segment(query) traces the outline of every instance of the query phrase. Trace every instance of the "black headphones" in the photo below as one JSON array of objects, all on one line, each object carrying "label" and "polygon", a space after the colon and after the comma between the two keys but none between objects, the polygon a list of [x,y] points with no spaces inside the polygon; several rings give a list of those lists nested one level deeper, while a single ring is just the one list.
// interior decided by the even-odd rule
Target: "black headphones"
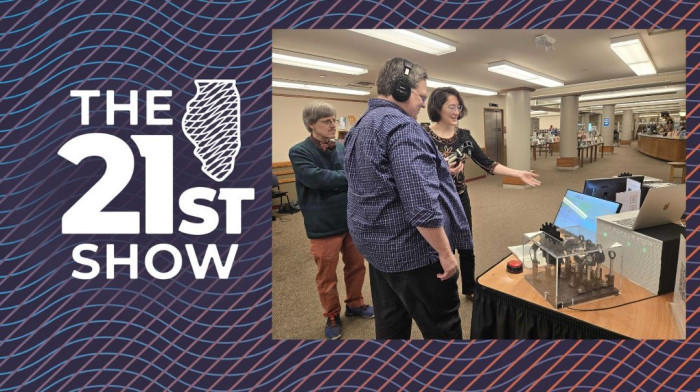
[{"label": "black headphones", "polygon": [[409,60],[404,60],[404,71],[403,75],[401,75],[393,82],[391,94],[394,99],[399,102],[405,102],[410,98],[411,94],[412,85],[411,81],[408,76],[412,70],[413,64],[408,61]]}]

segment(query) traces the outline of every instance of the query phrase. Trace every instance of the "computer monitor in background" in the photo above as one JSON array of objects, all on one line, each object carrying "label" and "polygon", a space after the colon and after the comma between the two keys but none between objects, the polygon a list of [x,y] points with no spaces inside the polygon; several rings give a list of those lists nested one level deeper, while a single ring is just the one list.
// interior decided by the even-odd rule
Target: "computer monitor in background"
[{"label": "computer monitor in background", "polygon": [[634,175],[636,176],[622,177],[601,178],[595,179],[586,179],[583,191],[584,194],[611,201],[616,201],[616,193],[621,192],[625,192],[626,190],[627,179],[631,179],[642,184],[644,179],[644,175]]},{"label": "computer monitor in background", "polygon": [[618,213],[622,205],[616,202],[602,199],[570,190],[567,190],[554,222],[555,227],[571,230],[574,228],[579,228],[579,232],[574,234],[583,235],[585,239],[595,242],[596,238],[597,217],[605,215]]}]

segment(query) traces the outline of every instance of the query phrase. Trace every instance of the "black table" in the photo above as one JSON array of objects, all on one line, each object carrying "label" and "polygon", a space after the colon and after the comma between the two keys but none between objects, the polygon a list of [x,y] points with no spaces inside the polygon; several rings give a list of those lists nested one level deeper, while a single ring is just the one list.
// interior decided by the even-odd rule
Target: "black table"
[{"label": "black table", "polygon": [[[582,312],[569,309],[555,309],[523,278],[523,274],[507,274],[505,266],[513,256],[509,255],[476,279],[470,335],[472,339],[624,339],[628,338],[669,339],[677,339],[681,338],[668,311],[668,304],[672,299],[672,293],[654,297],[650,293],[634,283],[623,278],[622,295],[602,299],[578,305],[579,308],[601,308],[623,304],[625,306],[616,309]],[[624,304],[641,299],[641,301],[625,305]]]}]

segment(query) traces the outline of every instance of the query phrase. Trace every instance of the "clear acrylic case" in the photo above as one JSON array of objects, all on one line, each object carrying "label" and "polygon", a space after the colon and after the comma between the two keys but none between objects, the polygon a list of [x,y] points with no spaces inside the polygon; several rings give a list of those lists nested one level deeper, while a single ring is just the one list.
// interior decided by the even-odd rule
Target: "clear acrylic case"
[{"label": "clear acrylic case", "polygon": [[525,278],[555,309],[620,294],[620,278],[616,271],[622,271],[622,246],[618,242],[606,247],[585,239],[580,235],[581,227],[558,229],[561,239],[556,238],[544,231],[525,233],[523,239],[523,250],[532,260],[532,268],[524,268]]}]

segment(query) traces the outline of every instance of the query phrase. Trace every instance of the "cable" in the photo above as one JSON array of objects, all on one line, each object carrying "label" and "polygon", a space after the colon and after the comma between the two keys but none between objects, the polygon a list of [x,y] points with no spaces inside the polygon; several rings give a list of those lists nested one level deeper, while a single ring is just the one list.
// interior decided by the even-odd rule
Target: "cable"
[{"label": "cable", "polygon": [[290,220],[289,218],[285,217],[284,217],[278,213],[276,214],[273,213],[272,217],[273,217],[272,221],[289,222]]},{"label": "cable", "polygon": [[572,308],[568,306],[564,307],[570,310],[585,312],[590,311],[595,311],[608,310],[613,309],[632,304],[657,297],[661,296],[659,295],[656,295],[652,296],[633,301],[626,303],[621,304],[605,308],[587,309],[580,309]]}]

